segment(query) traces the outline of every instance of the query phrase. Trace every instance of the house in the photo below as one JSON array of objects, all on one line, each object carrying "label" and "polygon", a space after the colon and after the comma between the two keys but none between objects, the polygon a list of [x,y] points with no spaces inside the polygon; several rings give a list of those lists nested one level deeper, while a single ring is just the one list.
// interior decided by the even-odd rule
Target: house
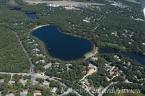
[{"label": "house", "polygon": [[15,83],[15,81],[11,81],[11,79],[8,83],[10,84],[8,85],[14,85]]},{"label": "house", "polygon": [[24,86],[25,86],[28,80],[26,79],[27,80],[21,79],[18,81]]},{"label": "house", "polygon": [[33,96],[42,96],[42,95],[41,91],[37,90],[33,93]]},{"label": "house", "polygon": [[20,96],[27,96],[28,92],[28,90],[24,90],[20,92]]},{"label": "house", "polygon": [[12,93],[8,93],[10,94],[6,94],[6,96],[16,96]]},{"label": "house", "polygon": [[43,85],[48,86],[49,86],[50,82],[46,81],[45,82],[44,80]]},{"label": "house", "polygon": [[48,63],[48,64],[44,66],[44,69],[47,69],[51,67],[52,63]]},{"label": "house", "polygon": [[56,93],[57,89],[55,86],[51,91],[52,93]]},{"label": "house", "polygon": [[4,83],[4,79],[0,79],[0,83]]}]

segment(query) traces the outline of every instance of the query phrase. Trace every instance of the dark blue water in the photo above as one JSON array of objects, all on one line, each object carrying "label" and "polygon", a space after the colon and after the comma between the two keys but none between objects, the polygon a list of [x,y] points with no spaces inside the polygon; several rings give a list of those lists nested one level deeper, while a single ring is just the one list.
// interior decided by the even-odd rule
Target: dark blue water
[{"label": "dark blue water", "polygon": [[105,53],[110,54],[117,54],[125,56],[131,59],[136,61],[141,64],[145,65],[145,56],[135,52],[120,52],[116,50],[109,48],[100,48],[100,53],[104,53],[107,54]]},{"label": "dark blue water", "polygon": [[9,9],[11,10],[15,10],[20,11],[21,9],[21,7],[17,6],[19,7],[13,7]]},{"label": "dark blue water", "polygon": [[32,20],[36,20],[39,19],[39,18],[36,13],[37,12],[26,12],[26,14],[28,17],[29,18]]},{"label": "dark blue water", "polygon": [[58,58],[64,60],[73,60],[83,58],[84,54],[92,50],[93,45],[92,44],[89,40],[83,39],[76,37],[68,35],[65,34],[60,31],[58,27],[54,26],[50,25],[52,26],[45,26],[37,29],[32,32],[32,35],[38,38],[43,41],[46,46],[47,49],[49,54],[53,57]]}]

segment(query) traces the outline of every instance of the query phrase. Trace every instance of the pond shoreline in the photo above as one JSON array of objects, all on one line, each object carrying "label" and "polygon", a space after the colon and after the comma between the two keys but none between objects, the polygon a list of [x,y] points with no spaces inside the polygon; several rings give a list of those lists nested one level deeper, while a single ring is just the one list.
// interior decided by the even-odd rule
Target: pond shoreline
[{"label": "pond shoreline", "polygon": [[[96,47],[94,47],[94,43],[91,41],[87,39],[85,39],[81,37],[75,36],[74,35],[71,35],[64,32],[59,26],[56,25],[56,26],[52,24],[52,25],[51,24],[46,24],[46,25],[40,25],[32,29],[31,32],[32,33],[38,29],[41,30],[41,29],[38,28],[41,28],[46,26],[46,30],[45,31],[47,30],[47,25],[49,27],[50,26],[50,28],[52,27],[56,27],[55,31],[58,30],[59,34],[61,33],[61,35],[66,35],[67,38],[73,38],[75,40],[77,39],[79,40],[79,42],[87,42],[89,44],[89,46],[88,45],[84,45],[82,46],[83,49],[83,46],[88,46],[88,47],[85,47],[85,48],[89,48],[90,50],[87,52],[86,53],[83,53],[83,54],[90,53],[94,54],[94,49],[96,49]],[[45,45],[46,48],[45,48],[47,50],[48,57],[50,55],[50,57],[53,57],[54,59],[59,59],[64,61],[73,61],[73,59],[70,60],[61,59],[54,56],[52,56],[52,54],[51,55],[49,53],[51,53],[51,52],[48,52],[48,51],[50,51],[51,47],[50,47],[50,43],[47,42],[47,44],[49,44],[49,47],[48,47],[48,45],[45,44],[46,42],[43,42],[43,40],[40,39],[39,37],[36,36],[34,36],[34,34],[32,34],[33,36],[40,40],[40,41],[42,41],[42,43]],[[74,59],[74,60],[83,59],[83,58],[85,59],[83,56],[76,59]],[[76,47],[74,46],[75,47],[75,50],[78,50],[76,48],[78,47],[78,48],[81,48],[79,47],[80,45],[79,46],[76,46]],[[72,45],[75,45],[76,43],[72,43]],[[83,52],[83,50],[88,50],[88,49],[84,49],[82,50],[82,52]],[[72,55],[73,56],[74,53],[71,54],[69,54],[71,56]],[[82,54],[81,52],[78,52],[77,54],[81,53]],[[50,31],[53,31],[51,28]],[[41,35],[43,34],[40,31]],[[58,38],[52,37],[56,39]],[[93,46],[89,48],[89,46]],[[70,48],[70,46],[67,46],[68,47]],[[51,37],[48,37],[48,38],[51,38]],[[57,51],[59,48],[57,48]],[[45,38],[47,37],[45,36]],[[64,41],[66,43],[66,41]],[[64,48],[66,48],[66,46]],[[73,49],[71,51],[73,51]],[[51,35],[50,33],[49,34]],[[55,42],[54,43],[55,44]],[[89,42],[91,42],[89,43]],[[68,49],[68,50],[70,50]],[[46,32],[45,32],[46,33]],[[52,34],[53,34],[53,33]],[[54,33],[55,34],[55,33]],[[68,41],[69,42],[69,41]],[[71,41],[72,42],[72,41]],[[76,42],[76,41],[75,41]],[[52,42],[51,42],[52,43]],[[50,48],[49,47],[50,47]],[[53,50],[54,51],[54,50]],[[63,50],[64,51],[64,50]],[[70,51],[69,51],[70,52]],[[97,51],[98,52],[98,51]],[[64,52],[65,53],[65,52]],[[95,52],[96,53],[96,52]],[[63,54],[63,53],[62,53]],[[75,54],[76,54],[76,53]]]}]

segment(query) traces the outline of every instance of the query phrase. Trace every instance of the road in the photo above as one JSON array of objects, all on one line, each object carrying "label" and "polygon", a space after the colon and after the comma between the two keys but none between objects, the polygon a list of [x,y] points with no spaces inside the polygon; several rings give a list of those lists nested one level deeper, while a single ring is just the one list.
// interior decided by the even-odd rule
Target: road
[{"label": "road", "polygon": [[52,80],[61,80],[61,78],[53,77],[48,76],[39,74],[40,73],[32,73],[34,74],[28,73],[14,73],[4,72],[0,72],[1,75],[13,75],[11,76],[18,75],[27,76],[31,76],[35,78],[47,79]]},{"label": "road", "polygon": [[1,75],[19,75],[26,76],[30,76],[30,74],[28,73],[12,73],[4,72],[0,72]]},{"label": "road", "polygon": [[25,2],[29,4],[36,4],[45,3],[49,5],[60,6],[64,7],[68,6],[77,7],[85,7],[93,5],[102,6],[106,4],[98,3],[84,2],[68,1],[62,1],[64,0],[60,1],[50,1],[36,0],[22,0]]},{"label": "road", "polygon": [[98,96],[103,96],[104,92],[105,94],[106,92],[109,88],[110,87],[115,84],[117,84],[117,82],[112,82],[107,86],[100,92],[99,92]]},{"label": "road", "polygon": [[15,35],[19,43],[21,48],[22,48],[22,50],[27,58],[29,62],[30,66],[30,70],[29,71],[31,74],[34,73],[34,64],[32,62],[31,58],[23,45],[23,44],[18,34],[17,35],[17,31],[16,33],[15,30],[9,26],[7,25],[4,24],[6,23],[0,23],[7,28],[11,29],[11,30]]},{"label": "road", "polygon": [[24,47],[21,40],[19,36],[16,32],[13,31],[21,47],[27,58],[30,64],[30,73],[34,73],[34,64],[33,64],[31,59],[28,53]]},{"label": "road", "polygon": [[69,93],[73,93],[77,96],[83,96],[81,95],[76,91],[71,88],[70,87],[67,91],[60,95],[58,96],[65,96],[69,94]]},{"label": "road", "polygon": [[31,59],[32,59],[29,55],[24,46],[23,45],[23,44],[18,34],[17,35],[17,31],[16,33],[15,30],[9,26],[2,23],[1,24],[7,28],[11,29],[11,30],[15,35],[19,43],[21,48],[22,48],[22,50],[27,58],[29,62],[30,66],[29,73],[12,73],[0,72],[0,74],[12,75],[11,76],[18,74],[16,75],[25,75],[30,76],[31,74],[31,80],[34,81],[37,79],[33,77],[34,71],[34,66],[35,68],[34,64],[33,64]]}]

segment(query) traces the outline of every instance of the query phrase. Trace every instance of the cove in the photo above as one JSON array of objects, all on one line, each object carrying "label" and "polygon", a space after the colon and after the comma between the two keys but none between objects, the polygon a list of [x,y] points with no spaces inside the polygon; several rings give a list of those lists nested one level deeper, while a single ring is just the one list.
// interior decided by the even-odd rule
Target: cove
[{"label": "cove", "polygon": [[66,34],[62,32],[58,26],[52,25],[47,25],[49,26],[45,26],[37,28],[32,31],[32,36],[34,36],[41,40],[45,45],[49,55],[55,58],[57,58],[63,60],[74,60],[83,58],[85,54],[93,49],[93,45],[91,41],[84,39],[76,37],[69,35]]},{"label": "cove", "polygon": [[125,56],[131,59],[136,61],[141,64],[145,65],[145,56],[140,54],[136,52],[120,52],[111,48],[100,48],[99,51],[100,49],[100,53],[105,54],[116,54]]}]

